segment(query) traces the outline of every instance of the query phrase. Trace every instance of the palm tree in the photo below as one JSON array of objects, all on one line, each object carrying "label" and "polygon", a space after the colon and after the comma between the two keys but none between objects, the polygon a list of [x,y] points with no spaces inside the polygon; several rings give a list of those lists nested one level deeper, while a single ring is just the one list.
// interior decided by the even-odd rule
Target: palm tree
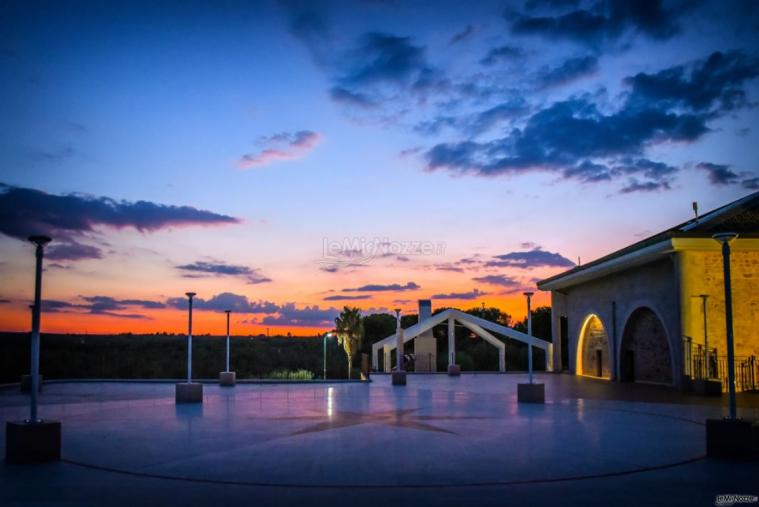
[{"label": "palm tree", "polygon": [[351,308],[345,306],[343,310],[335,320],[335,331],[338,339],[338,343],[343,347],[347,356],[348,366],[348,378],[351,378],[352,361],[353,357],[360,346],[364,335],[363,323],[360,309],[355,307]]}]

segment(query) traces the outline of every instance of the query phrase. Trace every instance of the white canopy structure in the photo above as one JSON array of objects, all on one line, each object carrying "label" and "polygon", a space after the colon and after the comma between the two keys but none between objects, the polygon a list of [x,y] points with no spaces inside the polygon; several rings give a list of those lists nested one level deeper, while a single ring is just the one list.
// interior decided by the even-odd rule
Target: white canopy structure
[{"label": "white canopy structure", "polygon": [[[510,328],[463,312],[455,309],[447,309],[403,330],[403,342],[405,343],[430,330],[435,326],[448,321],[448,357],[449,365],[455,364],[455,336],[454,331],[456,321],[497,348],[499,356],[499,371],[504,372],[506,367],[505,348],[505,343],[494,336],[490,332],[498,333],[507,337],[544,350],[546,354],[546,371],[553,371],[553,348],[551,343],[541,339],[533,337]],[[377,371],[379,367],[379,352],[382,348],[384,355],[384,372],[391,372],[391,353],[396,347],[397,333],[382,340],[372,344],[372,366]]]}]

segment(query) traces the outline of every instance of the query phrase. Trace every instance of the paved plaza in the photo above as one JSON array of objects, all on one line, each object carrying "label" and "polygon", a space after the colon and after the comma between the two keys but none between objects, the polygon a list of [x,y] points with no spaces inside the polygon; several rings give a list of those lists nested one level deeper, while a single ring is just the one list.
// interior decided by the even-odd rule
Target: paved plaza
[{"label": "paved plaza", "polygon": [[[232,389],[206,384],[203,405],[175,405],[172,383],[62,383],[45,385],[40,414],[63,422],[63,462],[36,466],[0,465],[0,505],[198,505],[234,502],[239,505],[335,504],[354,505],[528,505],[532,504],[619,505],[713,505],[717,494],[759,494],[759,465],[705,459],[704,419],[726,414],[720,400],[685,396],[657,386],[621,385],[563,375],[537,375],[546,385],[546,405],[517,404],[516,386],[525,376],[486,374],[453,378],[442,375],[411,375],[407,387],[391,387],[389,376],[375,375],[372,383],[298,384],[241,384]],[[25,418],[27,398],[15,388],[0,389],[0,414],[5,421]],[[759,417],[756,396],[744,395],[740,400],[744,417]]]}]

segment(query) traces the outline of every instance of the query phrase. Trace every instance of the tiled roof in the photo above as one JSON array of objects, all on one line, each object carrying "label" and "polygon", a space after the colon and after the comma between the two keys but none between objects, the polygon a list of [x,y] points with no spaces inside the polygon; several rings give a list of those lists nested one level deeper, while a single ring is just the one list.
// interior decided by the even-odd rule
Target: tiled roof
[{"label": "tiled roof", "polygon": [[538,286],[545,283],[557,280],[571,274],[577,273],[646,247],[674,237],[709,237],[718,232],[737,232],[742,237],[752,237],[759,238],[759,192],[756,192],[704,214],[654,235],[588,263],[577,266],[569,270],[538,282]]}]

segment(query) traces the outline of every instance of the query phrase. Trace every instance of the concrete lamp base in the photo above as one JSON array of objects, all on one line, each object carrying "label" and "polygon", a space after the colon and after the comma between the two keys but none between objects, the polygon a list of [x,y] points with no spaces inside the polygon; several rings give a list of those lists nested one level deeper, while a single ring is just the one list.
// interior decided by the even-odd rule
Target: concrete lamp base
[{"label": "concrete lamp base", "polygon": [[707,419],[706,424],[706,445],[708,457],[735,459],[744,459],[759,458],[759,423],[738,419],[734,420],[728,419]]},{"label": "concrete lamp base", "polygon": [[[26,374],[21,376],[21,383],[20,387],[22,392],[31,392],[32,378],[30,374]],[[43,376],[39,374],[39,382],[38,391],[42,391],[43,386],[42,384],[43,380]]]},{"label": "concrete lamp base", "polygon": [[224,372],[219,372],[219,383],[221,387],[234,387],[236,383],[236,372],[231,372],[228,371]]},{"label": "concrete lamp base", "polygon": [[545,403],[545,385],[536,383],[531,384],[527,383],[520,383],[518,386],[518,402],[523,403]]},{"label": "concrete lamp base", "polygon": [[184,403],[203,403],[203,385],[200,383],[176,383],[175,400],[177,404]]},{"label": "concrete lamp base", "polygon": [[61,448],[61,423],[57,421],[41,421],[37,422],[15,421],[7,421],[6,426],[6,449],[5,458],[8,464],[22,464],[39,463],[59,460]]},{"label": "concrete lamp base", "polygon": [[697,379],[693,381],[693,389],[695,393],[704,396],[722,396],[722,382],[718,379]]},{"label": "concrete lamp base", "polygon": [[392,374],[392,385],[397,386],[405,386],[407,382],[407,375],[405,371],[393,371]]},{"label": "concrete lamp base", "polygon": [[448,366],[448,375],[451,376],[460,376],[461,372],[461,370],[460,365],[456,364],[452,364]]}]

